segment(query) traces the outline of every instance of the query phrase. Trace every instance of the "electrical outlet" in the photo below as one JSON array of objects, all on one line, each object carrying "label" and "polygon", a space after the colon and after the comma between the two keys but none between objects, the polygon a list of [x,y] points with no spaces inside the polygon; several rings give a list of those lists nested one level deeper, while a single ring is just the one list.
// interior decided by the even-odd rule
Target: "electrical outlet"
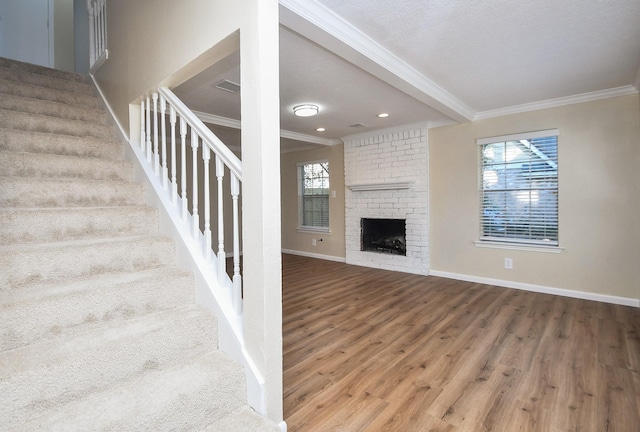
[{"label": "electrical outlet", "polygon": [[312,239],[312,243],[311,241],[312,246],[317,246],[317,241],[316,239]]},{"label": "electrical outlet", "polygon": [[505,269],[513,269],[513,262],[512,258],[505,258],[504,263],[504,265]]}]

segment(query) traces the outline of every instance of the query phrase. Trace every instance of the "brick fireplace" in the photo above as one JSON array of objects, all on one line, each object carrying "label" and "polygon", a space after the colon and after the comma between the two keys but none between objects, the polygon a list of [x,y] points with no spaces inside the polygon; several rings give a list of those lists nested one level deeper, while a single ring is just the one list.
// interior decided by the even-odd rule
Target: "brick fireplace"
[{"label": "brick fireplace", "polygon": [[[345,229],[346,251],[346,263],[418,274],[427,274],[429,269],[428,252],[428,154],[427,129],[426,125],[414,125],[398,129],[379,131],[373,134],[354,135],[344,139],[345,183],[346,187],[345,204],[346,220]],[[362,237],[363,219],[372,219],[403,220],[405,231],[405,255],[391,251],[376,250],[372,248],[364,250]],[[387,242],[400,242],[390,237]]]}]

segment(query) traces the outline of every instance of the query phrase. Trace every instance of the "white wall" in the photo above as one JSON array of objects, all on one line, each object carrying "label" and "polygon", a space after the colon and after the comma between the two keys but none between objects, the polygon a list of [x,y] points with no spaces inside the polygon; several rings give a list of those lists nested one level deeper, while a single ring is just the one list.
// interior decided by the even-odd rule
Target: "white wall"
[{"label": "white wall", "polygon": [[104,93],[118,121],[134,140],[138,135],[135,130],[140,120],[134,119],[129,126],[130,103],[134,113],[140,98],[160,85],[174,86],[183,82],[240,47],[242,75],[242,95],[243,215],[243,234],[244,348],[254,362],[252,366],[265,381],[258,401],[252,397],[255,393],[250,382],[250,402],[255,409],[277,422],[282,421],[282,328],[280,218],[280,196],[279,171],[279,25],[277,0],[240,0],[232,1],[191,0],[187,2],[168,0],[108,0],[107,5],[107,25],[109,58],[95,74],[96,81]]},{"label": "white wall", "polygon": [[[640,218],[640,95],[633,95],[489,119],[460,125],[431,129],[429,135],[430,154],[431,268],[436,272],[568,290],[629,299],[640,299]],[[474,245],[479,235],[478,159],[477,138],[548,129],[559,128],[559,242],[563,250],[560,254],[480,248]],[[505,257],[513,258],[513,270],[504,269]]]}]

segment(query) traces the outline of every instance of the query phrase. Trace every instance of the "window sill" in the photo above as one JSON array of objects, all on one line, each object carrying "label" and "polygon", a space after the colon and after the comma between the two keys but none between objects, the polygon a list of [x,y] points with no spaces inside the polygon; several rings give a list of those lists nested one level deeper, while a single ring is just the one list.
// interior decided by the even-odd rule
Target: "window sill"
[{"label": "window sill", "polygon": [[551,246],[531,245],[516,243],[499,242],[485,241],[479,241],[474,241],[475,246],[485,248],[490,248],[512,250],[516,250],[536,252],[551,253],[560,253],[565,249],[558,246]]},{"label": "window sill", "polygon": [[303,226],[297,228],[297,231],[303,233],[310,233],[331,234],[330,228],[320,227],[307,227]]}]

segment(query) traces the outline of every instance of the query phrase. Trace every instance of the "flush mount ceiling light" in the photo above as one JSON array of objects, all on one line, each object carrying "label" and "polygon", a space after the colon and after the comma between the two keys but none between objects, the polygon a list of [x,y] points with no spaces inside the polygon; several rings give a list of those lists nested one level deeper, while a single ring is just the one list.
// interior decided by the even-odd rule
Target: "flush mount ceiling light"
[{"label": "flush mount ceiling light", "polygon": [[293,110],[295,115],[297,116],[304,117],[308,117],[316,115],[319,111],[319,107],[317,105],[309,104],[302,104],[304,105],[299,105],[294,107]]},{"label": "flush mount ceiling light", "polygon": [[387,113],[381,113],[376,116],[379,118],[384,118],[389,117],[389,114]]},{"label": "flush mount ceiling light", "polygon": [[323,127],[318,127],[316,130],[316,131],[321,132],[323,132],[327,130]]}]

